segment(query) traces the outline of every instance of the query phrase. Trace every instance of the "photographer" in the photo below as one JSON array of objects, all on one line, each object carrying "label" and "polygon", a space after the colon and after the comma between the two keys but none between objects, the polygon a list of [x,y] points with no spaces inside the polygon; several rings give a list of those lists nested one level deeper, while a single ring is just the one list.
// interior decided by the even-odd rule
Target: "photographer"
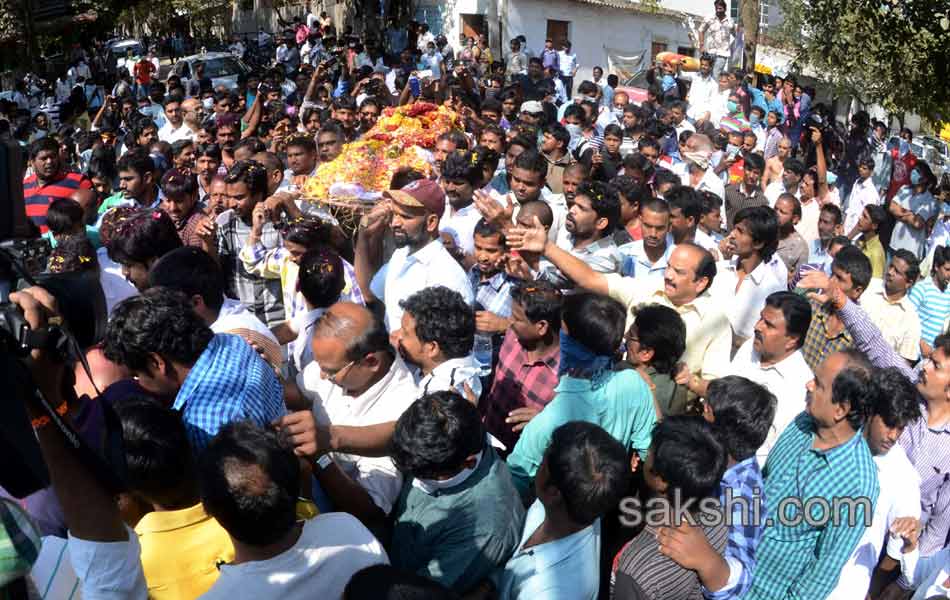
[{"label": "photographer", "polygon": [[[94,467],[82,458],[69,435],[52,423],[44,404],[57,408],[74,396],[67,383],[71,376],[65,363],[59,356],[46,350],[34,350],[25,362],[33,381],[41,394],[27,394],[24,399],[56,496],[62,507],[69,533],[68,547],[72,566],[81,582],[82,597],[88,599],[146,600],[147,590],[139,557],[140,551],[137,537],[123,524],[113,493],[98,479]],[[57,301],[44,288],[32,287],[10,295],[10,300],[22,310],[25,320],[33,331],[43,331],[58,316]]]}]

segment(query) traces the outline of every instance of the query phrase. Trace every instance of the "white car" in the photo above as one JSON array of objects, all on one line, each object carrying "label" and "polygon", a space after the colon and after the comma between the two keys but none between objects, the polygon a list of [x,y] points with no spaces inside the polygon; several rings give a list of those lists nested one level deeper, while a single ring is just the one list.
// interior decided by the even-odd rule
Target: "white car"
[{"label": "white car", "polygon": [[191,80],[194,76],[194,71],[196,63],[203,63],[205,76],[211,78],[213,87],[223,86],[230,90],[237,89],[239,77],[250,75],[251,69],[244,62],[232,54],[225,52],[209,52],[209,53],[193,55],[180,59],[172,69],[172,73],[178,75],[184,83]]}]

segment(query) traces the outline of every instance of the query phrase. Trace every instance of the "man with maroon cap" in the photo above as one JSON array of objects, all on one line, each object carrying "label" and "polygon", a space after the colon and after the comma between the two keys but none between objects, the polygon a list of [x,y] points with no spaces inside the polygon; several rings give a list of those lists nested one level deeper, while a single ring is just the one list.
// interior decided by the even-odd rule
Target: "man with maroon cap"
[{"label": "man with maroon cap", "polygon": [[[445,209],[445,193],[436,182],[426,179],[411,182],[400,190],[391,190],[384,193],[386,199],[361,220],[356,248],[355,265],[357,279],[362,290],[369,291],[369,296],[384,302],[386,327],[392,333],[400,328],[402,313],[400,302],[416,292],[428,287],[441,285],[460,293],[469,305],[473,302],[473,292],[463,269],[442,245],[439,235],[439,220]],[[397,248],[388,262],[380,267],[384,234],[388,224],[391,229]]]}]

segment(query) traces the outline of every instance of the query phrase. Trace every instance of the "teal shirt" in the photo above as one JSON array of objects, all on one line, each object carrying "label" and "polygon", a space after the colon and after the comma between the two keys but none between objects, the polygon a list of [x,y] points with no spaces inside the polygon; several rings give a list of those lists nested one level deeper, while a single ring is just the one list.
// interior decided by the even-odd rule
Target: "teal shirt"
[{"label": "teal shirt", "polygon": [[474,472],[459,485],[429,494],[412,485],[412,479],[407,477],[393,510],[395,517],[390,555],[392,566],[414,572],[437,581],[463,594],[504,565],[519,544],[525,515],[525,510],[514,487],[508,468],[491,447],[486,444],[480,463]]},{"label": "teal shirt", "polygon": [[[828,450],[814,450],[815,426],[811,416],[803,411],[784,431],[769,454],[763,472],[770,520],[756,549],[756,563],[752,587],[745,600],[813,599],[824,598],[834,590],[839,575],[870,524],[879,493],[877,470],[868,446],[860,430],[847,442]],[[830,518],[821,524],[823,499],[831,507],[835,499],[869,498],[871,506],[867,512],[863,503],[854,503],[853,517],[847,503],[839,503],[837,524]],[[801,503],[789,501],[790,496],[808,503],[812,524],[801,518]],[[777,518],[780,507],[787,517],[780,522]],[[792,519],[797,516],[800,524],[794,525]]]},{"label": "teal shirt", "polygon": [[599,425],[624,445],[628,451],[637,451],[644,459],[650,446],[652,430],[657,420],[652,393],[637,371],[623,370],[610,373],[606,381],[593,390],[590,380],[563,375],[556,389],[554,399],[527,424],[507,461],[516,486],[523,498],[530,498],[534,477],[541,463],[553,432],[557,427],[571,421],[584,421]]}]

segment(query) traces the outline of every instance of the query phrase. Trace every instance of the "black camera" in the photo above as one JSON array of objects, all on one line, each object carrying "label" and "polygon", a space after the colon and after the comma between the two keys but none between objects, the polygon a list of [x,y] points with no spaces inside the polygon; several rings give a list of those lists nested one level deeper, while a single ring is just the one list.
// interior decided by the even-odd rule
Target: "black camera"
[{"label": "black camera", "polygon": [[[49,475],[26,412],[26,403],[32,399],[40,403],[51,422],[48,426],[57,428],[64,432],[69,446],[93,471],[102,484],[112,491],[122,490],[124,466],[121,460],[121,439],[116,439],[117,426],[114,414],[102,407],[109,440],[104,449],[94,449],[87,445],[67,421],[57,413],[37,387],[23,360],[32,350],[41,349],[52,354],[53,359],[71,366],[81,361],[92,380],[83,350],[92,346],[104,337],[106,318],[105,300],[97,271],[57,274],[43,273],[50,249],[45,240],[10,240],[0,243],[0,288],[4,293],[0,307],[0,381],[4,382],[7,392],[4,403],[0,404],[0,452],[5,458],[0,468],[0,486],[13,496],[21,498],[49,485]],[[30,286],[41,286],[56,298],[64,321],[37,330],[31,328],[19,306],[9,301],[9,293]]]}]

